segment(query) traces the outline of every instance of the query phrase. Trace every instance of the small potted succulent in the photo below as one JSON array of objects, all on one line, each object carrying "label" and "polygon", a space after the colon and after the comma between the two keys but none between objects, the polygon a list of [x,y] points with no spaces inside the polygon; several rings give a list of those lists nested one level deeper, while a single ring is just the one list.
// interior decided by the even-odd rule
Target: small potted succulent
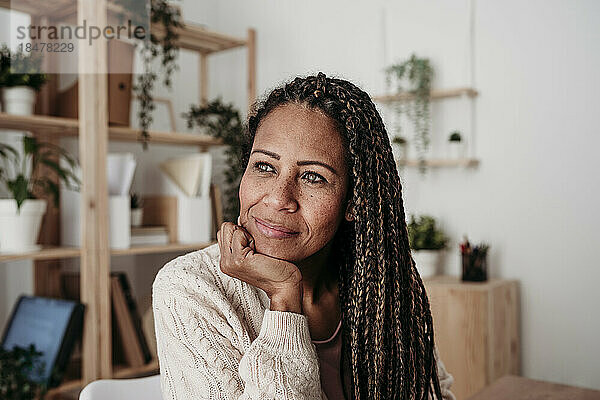
[{"label": "small potted succulent", "polygon": [[[59,194],[59,185],[48,177],[37,173],[38,168],[43,164],[58,175],[58,179],[74,190],[79,190],[80,181],[75,172],[77,165],[77,160],[60,147],[53,144],[40,142],[34,137],[23,135],[22,140],[22,152],[17,151],[14,147],[4,143],[0,143],[0,183],[7,187],[10,198],[0,198],[0,253],[12,253],[38,250],[40,246],[36,244],[41,226],[43,216],[47,208],[47,203],[45,199],[39,199],[33,192],[37,189],[54,199],[54,205],[58,208]],[[66,161],[66,167],[61,166],[60,160]]]},{"label": "small potted succulent", "polygon": [[455,130],[450,133],[448,140],[448,144],[449,158],[454,159],[459,159],[464,158],[464,142],[462,141],[462,137],[459,131]]},{"label": "small potted succulent", "polygon": [[446,246],[449,239],[441,230],[436,227],[436,221],[432,216],[424,215],[416,217],[412,214],[408,225],[409,241],[415,263],[421,277],[424,278],[430,277],[438,274],[441,260],[441,255]]},{"label": "small potted succulent", "polygon": [[391,143],[392,145],[392,149],[394,156],[395,160],[400,161],[406,161],[408,158],[407,153],[408,155],[408,143],[405,137],[399,135],[395,135],[392,139]]},{"label": "small potted succulent", "polygon": [[4,106],[4,112],[20,115],[29,115],[33,114],[36,93],[48,80],[47,75],[39,73],[41,66],[41,58],[39,54],[25,54],[21,51],[13,52],[4,44],[0,49],[0,88],[2,88],[2,98]]},{"label": "small potted succulent", "polygon": [[140,199],[136,193],[132,193],[130,197],[131,199],[130,206],[131,204],[131,227],[138,227],[142,225],[143,217],[143,200]]}]

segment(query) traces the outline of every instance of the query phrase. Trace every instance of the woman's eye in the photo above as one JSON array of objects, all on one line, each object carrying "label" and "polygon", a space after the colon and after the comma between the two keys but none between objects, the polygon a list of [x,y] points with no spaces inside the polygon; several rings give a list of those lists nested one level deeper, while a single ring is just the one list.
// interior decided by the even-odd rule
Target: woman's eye
[{"label": "woman's eye", "polygon": [[268,173],[270,172],[274,172],[275,170],[270,164],[263,162],[257,162],[255,163],[254,164],[254,169],[259,172],[264,172]]},{"label": "woman's eye", "polygon": [[324,183],[328,181],[322,176],[314,172],[307,172],[301,177],[310,183]]}]

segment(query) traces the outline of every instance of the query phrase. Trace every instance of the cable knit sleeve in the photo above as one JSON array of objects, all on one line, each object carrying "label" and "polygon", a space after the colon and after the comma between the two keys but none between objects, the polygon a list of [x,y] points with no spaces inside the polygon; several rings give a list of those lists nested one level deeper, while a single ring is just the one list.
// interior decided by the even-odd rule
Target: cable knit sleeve
[{"label": "cable knit sleeve", "polygon": [[241,340],[225,311],[210,301],[211,295],[218,296],[217,292],[208,294],[201,300],[175,285],[164,284],[167,278],[159,273],[153,287],[153,304],[163,398],[167,400],[230,399],[321,399],[318,359],[315,348],[311,341],[306,317],[300,314],[265,310],[260,333],[244,352]]},{"label": "cable knit sleeve", "polygon": [[453,376],[447,372],[444,364],[440,358],[438,352],[437,347],[434,347],[434,352],[436,359],[437,368],[441,391],[442,396],[442,400],[456,400],[455,395],[449,390],[454,380]]}]

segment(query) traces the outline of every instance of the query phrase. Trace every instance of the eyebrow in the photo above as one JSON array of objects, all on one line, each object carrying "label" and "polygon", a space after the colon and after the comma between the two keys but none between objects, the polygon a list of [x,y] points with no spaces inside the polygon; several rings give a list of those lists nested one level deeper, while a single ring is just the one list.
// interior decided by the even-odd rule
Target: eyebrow
[{"label": "eyebrow", "polygon": [[[297,164],[298,166],[313,165],[318,165],[323,167],[329,170],[333,173],[337,175],[338,175],[338,172],[331,166],[330,165],[323,162],[317,161],[308,160],[304,161],[298,161]],[[253,150],[251,154],[257,153],[261,153],[266,155],[277,160],[280,160],[281,156],[276,153],[265,150],[259,149],[255,149],[257,150]]]}]

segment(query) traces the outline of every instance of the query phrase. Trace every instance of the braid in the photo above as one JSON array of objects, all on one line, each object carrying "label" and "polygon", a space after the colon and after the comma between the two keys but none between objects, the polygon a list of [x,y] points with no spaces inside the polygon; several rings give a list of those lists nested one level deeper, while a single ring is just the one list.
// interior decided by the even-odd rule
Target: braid
[{"label": "braid", "polygon": [[248,146],[246,153],[246,163],[259,123],[274,109],[288,103],[303,104],[328,116],[336,125],[347,148],[346,158],[350,177],[349,193],[354,211],[354,222],[343,221],[334,239],[332,260],[338,260],[340,302],[342,311],[342,352],[340,366],[344,380],[343,368],[350,368],[352,393],[346,397],[357,399],[428,399],[433,393],[441,400],[441,393],[434,354],[434,332],[429,303],[423,283],[415,267],[410,251],[400,181],[383,121],[369,95],[348,81],[326,77],[322,72],[315,76],[300,77],[272,91],[266,99],[259,104],[248,120]]}]

